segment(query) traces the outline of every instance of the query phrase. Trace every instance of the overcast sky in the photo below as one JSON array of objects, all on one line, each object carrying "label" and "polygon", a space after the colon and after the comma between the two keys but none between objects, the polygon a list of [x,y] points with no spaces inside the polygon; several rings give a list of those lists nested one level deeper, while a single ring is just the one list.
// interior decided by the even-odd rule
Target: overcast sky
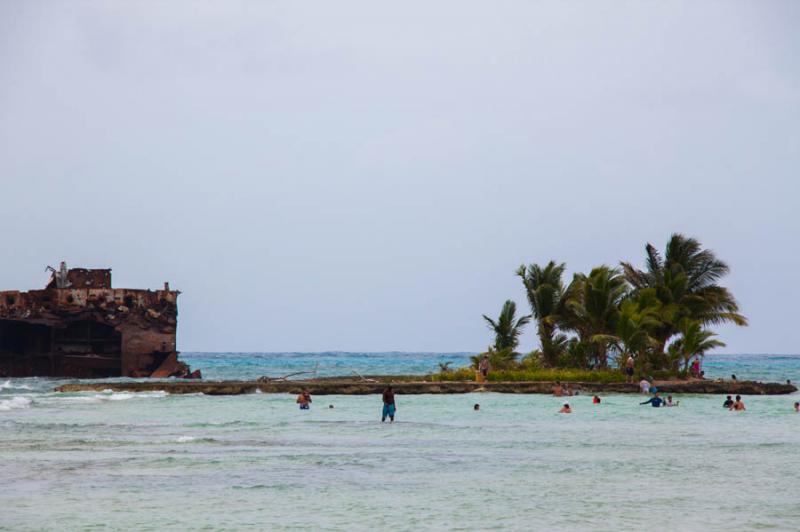
[{"label": "overcast sky", "polygon": [[[112,267],[116,287],[158,288],[166,279],[180,291],[179,349],[185,351],[482,350],[492,341],[480,314],[496,314],[507,297],[528,308],[515,268],[524,262],[565,261],[571,274],[624,259],[641,264],[646,241],[663,247],[672,231],[695,236],[732,266],[728,283],[751,322],[750,328],[720,328],[729,353],[797,353],[800,248],[800,1],[681,2],[449,1],[431,2],[47,2],[4,0],[0,8],[0,289],[39,288],[48,280],[43,267],[65,259],[71,266]],[[524,349],[536,346],[533,327],[524,335]]]}]

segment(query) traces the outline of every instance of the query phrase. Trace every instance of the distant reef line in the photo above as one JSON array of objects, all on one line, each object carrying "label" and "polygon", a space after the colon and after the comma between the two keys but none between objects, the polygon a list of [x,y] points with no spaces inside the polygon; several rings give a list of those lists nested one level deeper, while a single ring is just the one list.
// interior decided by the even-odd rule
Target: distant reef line
[{"label": "distant reef line", "polygon": [[[397,394],[458,394],[480,392],[528,394],[552,394],[555,381],[517,382],[493,382],[481,383],[470,381],[425,382],[406,376],[372,376],[359,380],[349,377],[286,381],[170,381],[98,382],[65,384],[54,389],[58,392],[85,392],[89,391],[140,392],[163,391],[170,394],[236,395],[256,393],[283,393],[296,394],[306,389],[313,395],[359,395],[380,394],[390,383]],[[784,395],[796,392],[798,387],[787,383],[766,383],[754,381],[677,381],[658,381],[654,383],[662,394]],[[569,382],[570,387],[581,394],[594,393],[617,393],[640,394],[638,383],[626,383]]]}]

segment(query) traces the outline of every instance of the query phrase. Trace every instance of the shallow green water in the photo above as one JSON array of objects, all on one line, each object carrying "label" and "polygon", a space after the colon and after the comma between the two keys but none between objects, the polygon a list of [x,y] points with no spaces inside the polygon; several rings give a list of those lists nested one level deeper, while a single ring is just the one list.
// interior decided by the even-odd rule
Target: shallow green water
[{"label": "shallow green water", "polygon": [[5,487],[0,492],[0,528],[27,530],[52,529],[311,529],[315,530],[510,529],[608,530],[656,528],[671,530],[708,530],[799,529],[797,478],[800,471],[800,415],[791,411],[795,396],[746,397],[746,413],[724,411],[719,396],[683,396],[678,408],[638,407],[639,396],[607,396],[601,406],[592,406],[590,397],[571,397],[574,415],[555,414],[562,401],[554,397],[493,394],[398,396],[398,423],[381,425],[379,396],[317,396],[310,412],[298,411],[292,397],[280,394],[221,397],[110,393],[54,394],[30,381],[10,380],[0,396],[0,475]]}]

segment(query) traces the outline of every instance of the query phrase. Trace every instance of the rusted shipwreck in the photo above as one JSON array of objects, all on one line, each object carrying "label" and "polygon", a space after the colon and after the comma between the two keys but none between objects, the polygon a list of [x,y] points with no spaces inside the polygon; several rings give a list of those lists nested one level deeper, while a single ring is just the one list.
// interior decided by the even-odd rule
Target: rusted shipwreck
[{"label": "rusted shipwreck", "polygon": [[112,288],[110,269],[67,268],[63,261],[59,269],[49,268],[53,275],[44,290],[0,291],[0,376],[11,377],[43,376],[89,378],[112,377],[199,377],[199,371],[192,373],[187,365],[179,360],[176,348],[177,302],[179,291],[171,290],[166,282],[162,290]]}]

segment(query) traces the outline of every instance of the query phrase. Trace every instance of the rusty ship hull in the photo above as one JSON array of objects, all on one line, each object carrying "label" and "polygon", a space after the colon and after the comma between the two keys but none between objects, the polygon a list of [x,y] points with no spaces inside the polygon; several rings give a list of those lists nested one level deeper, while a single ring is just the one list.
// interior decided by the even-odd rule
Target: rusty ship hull
[{"label": "rusty ship hull", "polygon": [[169,289],[168,283],[160,290],[111,288],[111,269],[67,269],[63,263],[60,271],[54,269],[50,283],[42,290],[0,292],[0,377],[25,377],[36,376],[90,378],[119,377],[191,377],[188,366],[179,361],[176,343],[178,291]]}]

